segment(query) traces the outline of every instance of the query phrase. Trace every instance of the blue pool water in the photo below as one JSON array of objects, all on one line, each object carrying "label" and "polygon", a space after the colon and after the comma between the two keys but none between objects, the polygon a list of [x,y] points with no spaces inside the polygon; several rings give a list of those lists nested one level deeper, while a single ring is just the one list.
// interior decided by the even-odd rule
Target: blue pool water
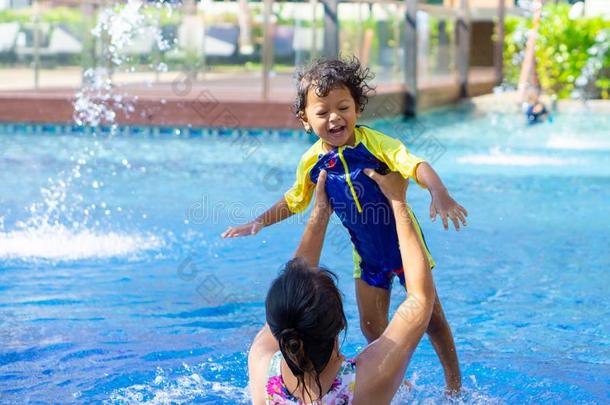
[{"label": "blue pool water", "polygon": [[[299,133],[210,133],[203,131],[134,130],[114,136],[71,133],[52,127],[34,129],[4,125],[0,130],[0,403],[247,403],[246,354],[250,341],[264,320],[263,300],[270,281],[293,252],[303,229],[303,217],[274,226],[251,238],[223,240],[218,236],[228,225],[246,221],[273,203],[290,184],[299,156],[311,142]],[[458,403],[608,403],[610,399],[610,303],[607,292],[610,275],[610,116],[589,113],[558,116],[554,124],[524,128],[521,116],[451,110],[423,116],[415,122],[377,121],[373,127],[403,136],[414,152],[430,158],[456,199],[470,211],[468,227],[460,232],[447,232],[427,218],[429,195],[412,185],[409,196],[438,265],[433,274],[455,336],[462,367],[465,391]],[[339,274],[350,324],[343,350],[351,356],[366,343],[359,332],[351,269],[351,248],[346,234],[334,219],[321,261]],[[399,393],[394,403],[444,401],[442,371],[428,340],[424,338],[407,373],[415,389]],[[405,293],[395,287],[392,304],[397,305]]]}]

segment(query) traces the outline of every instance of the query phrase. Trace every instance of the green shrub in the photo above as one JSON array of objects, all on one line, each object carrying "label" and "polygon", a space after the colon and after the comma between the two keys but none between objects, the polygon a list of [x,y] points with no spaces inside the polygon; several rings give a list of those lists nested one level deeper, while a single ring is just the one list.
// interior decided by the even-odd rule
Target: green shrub
[{"label": "green shrub", "polygon": [[504,63],[504,74],[505,82],[512,85],[517,85],[519,77],[521,65],[523,61],[523,55],[527,39],[527,30],[530,29],[531,21],[521,17],[508,16],[505,21],[505,37],[503,57]]},{"label": "green shrub", "polygon": [[[610,22],[600,17],[569,19],[570,4],[550,4],[545,6],[540,23],[536,46],[536,70],[542,88],[547,92],[565,98],[572,96],[579,87],[585,87],[593,97],[609,98],[610,81],[607,77],[610,73],[610,54],[607,43],[610,38]],[[504,55],[504,66],[505,78],[508,83],[517,85],[527,38],[526,34],[532,25],[531,19],[511,17],[506,19],[506,31]],[[582,80],[588,70],[592,77],[592,82],[585,86]]]},{"label": "green shrub", "polygon": [[8,9],[0,11],[0,23],[9,23],[14,22],[25,23],[31,21],[31,13],[29,9],[21,10]]}]

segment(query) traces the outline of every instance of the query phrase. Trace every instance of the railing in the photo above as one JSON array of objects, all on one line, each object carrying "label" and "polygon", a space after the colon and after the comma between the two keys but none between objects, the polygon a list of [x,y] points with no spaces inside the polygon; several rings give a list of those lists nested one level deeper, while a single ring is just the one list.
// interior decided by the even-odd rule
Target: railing
[{"label": "railing", "polygon": [[[202,81],[234,75],[251,76],[255,86],[259,87],[263,98],[287,86],[295,66],[302,66],[323,53],[324,33],[324,6],[317,0],[295,3],[265,0],[257,3],[247,1],[229,2],[204,1],[196,6],[188,1],[172,6],[150,3],[144,5],[140,13],[156,23],[169,47],[160,46],[151,31],[144,27],[119,52],[125,59],[120,66],[111,66],[107,51],[111,44],[108,38],[91,34],[108,2],[70,2],[82,5],[67,7],[49,7],[46,2],[34,2],[32,9],[0,11],[0,89],[47,89],[59,87],[78,87],[81,83],[83,70],[94,67],[111,67],[116,83],[169,83],[183,70],[192,71],[195,78]],[[352,1],[338,3],[339,51],[342,56],[356,55],[376,73],[375,83],[405,84],[406,37],[405,1]],[[455,80],[457,69],[457,9],[419,3],[417,15],[417,79],[424,82],[440,79]]]}]

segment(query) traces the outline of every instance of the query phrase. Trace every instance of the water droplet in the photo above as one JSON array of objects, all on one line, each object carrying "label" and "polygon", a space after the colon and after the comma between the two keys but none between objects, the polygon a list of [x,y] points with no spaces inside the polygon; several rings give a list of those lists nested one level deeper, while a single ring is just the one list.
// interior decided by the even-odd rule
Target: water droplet
[{"label": "water droplet", "polygon": [[100,186],[98,182],[97,181],[93,181],[91,184],[91,185],[94,189],[98,189]]}]

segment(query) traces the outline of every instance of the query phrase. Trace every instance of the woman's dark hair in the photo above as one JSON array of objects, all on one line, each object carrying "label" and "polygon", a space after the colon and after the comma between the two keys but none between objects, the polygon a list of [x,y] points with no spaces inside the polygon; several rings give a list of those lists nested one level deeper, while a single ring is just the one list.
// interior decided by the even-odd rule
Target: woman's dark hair
[{"label": "woman's dark hair", "polygon": [[[341,295],[335,283],[336,277],[332,272],[323,268],[311,267],[302,258],[295,258],[287,263],[281,273],[273,282],[266,298],[266,320],[272,333],[277,340],[284,359],[298,381],[297,388],[302,385],[305,389],[305,373],[313,374],[319,393],[319,398],[323,396],[319,375],[329,362],[339,334],[347,325]],[[313,399],[311,393],[306,393]]]},{"label": "woman's dark hair", "polygon": [[362,112],[367,104],[369,93],[375,89],[366,82],[375,77],[368,68],[364,68],[356,57],[352,57],[348,59],[319,59],[312,62],[312,63],[296,73],[297,87],[297,97],[293,108],[295,113],[299,118],[303,114],[305,109],[308,91],[313,88],[319,97],[326,97],[331,90],[341,86],[344,86],[348,88],[355,102],[358,111]]}]

